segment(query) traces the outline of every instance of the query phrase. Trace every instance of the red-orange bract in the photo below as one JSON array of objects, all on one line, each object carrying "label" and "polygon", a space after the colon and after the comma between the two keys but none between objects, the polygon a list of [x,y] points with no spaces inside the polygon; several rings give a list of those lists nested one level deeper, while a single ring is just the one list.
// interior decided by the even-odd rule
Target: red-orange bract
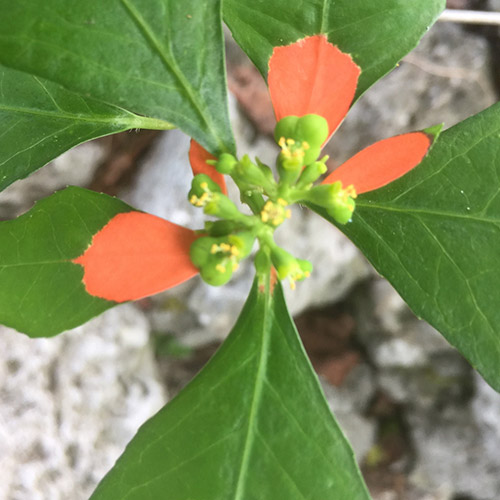
[{"label": "red-orange bract", "polygon": [[196,275],[198,271],[191,262],[188,251],[197,236],[193,231],[152,215],[140,212],[133,211],[116,215],[99,232],[95,234],[89,247],[84,253],[72,262],[84,267],[83,282],[88,294],[108,300],[118,302],[139,299],[175,286]]},{"label": "red-orange bract", "polygon": [[208,160],[215,160],[216,158],[195,141],[191,138],[189,153],[189,159],[193,173],[193,175],[204,174],[208,175],[210,178],[220,186],[223,193],[227,195],[227,190],[224,178],[224,176],[217,171],[213,166],[205,162]]}]

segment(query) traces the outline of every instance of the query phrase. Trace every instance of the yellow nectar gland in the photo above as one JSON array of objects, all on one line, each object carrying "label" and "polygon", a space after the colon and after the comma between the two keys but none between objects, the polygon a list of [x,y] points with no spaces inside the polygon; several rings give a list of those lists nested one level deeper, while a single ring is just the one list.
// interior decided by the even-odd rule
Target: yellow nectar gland
[{"label": "yellow nectar gland", "polygon": [[294,139],[289,138],[289,140],[282,136],[278,142],[278,145],[281,147],[283,156],[288,159],[295,158],[304,158],[306,150],[310,149],[310,145],[305,141],[301,143],[297,143]]},{"label": "yellow nectar gland", "polygon": [[296,281],[301,281],[305,279],[306,278],[310,277],[310,272],[308,271],[299,271],[289,276],[289,282],[291,290],[295,290],[296,288]]},{"label": "yellow nectar gland", "polygon": [[[350,198],[355,199],[357,196],[356,190],[352,184],[345,188],[341,188],[334,196],[341,202],[346,205],[347,205],[348,199]],[[354,206],[348,206],[348,208],[352,211],[354,210]]]},{"label": "yellow nectar gland", "polygon": [[276,227],[283,223],[285,219],[290,218],[291,216],[291,210],[285,208],[288,204],[286,200],[279,198],[276,204],[269,199],[265,204],[260,215],[262,222],[271,224]]},{"label": "yellow nectar gland", "polygon": [[238,256],[240,255],[240,251],[235,245],[231,245],[227,243],[222,243],[218,245],[214,243],[211,247],[210,252],[213,255],[221,253],[221,262],[216,265],[215,268],[219,273],[225,273],[227,268],[226,266],[229,264],[233,272],[239,268],[239,264],[237,260]]},{"label": "yellow nectar gland", "polygon": [[197,207],[204,207],[207,203],[211,201],[213,197],[213,192],[212,194],[209,190],[208,183],[204,182],[200,184],[200,188],[204,191],[202,195],[199,198],[198,196],[193,194],[190,198],[189,201],[191,204]]},{"label": "yellow nectar gland", "polygon": [[352,184],[343,189],[343,194],[346,200],[349,196],[350,197],[354,199],[357,198],[357,194],[355,189],[353,185]]}]

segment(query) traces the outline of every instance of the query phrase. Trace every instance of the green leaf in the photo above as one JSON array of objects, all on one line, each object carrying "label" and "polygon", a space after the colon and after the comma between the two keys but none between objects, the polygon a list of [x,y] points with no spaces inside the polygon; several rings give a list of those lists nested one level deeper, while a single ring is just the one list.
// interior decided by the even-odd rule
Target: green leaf
[{"label": "green leaf", "polygon": [[237,42],[257,66],[264,77],[267,76],[269,59],[275,46],[287,45],[307,36],[323,33],[328,35],[329,41],[351,55],[362,70],[357,91],[358,97],[375,82],[395,67],[402,58],[415,47],[422,36],[444,8],[445,0],[308,0],[297,2],[286,0],[223,0],[224,18]]},{"label": "green leaf", "polygon": [[33,209],[17,219],[0,223],[0,323],[15,328],[33,337],[50,336],[79,325],[117,304],[89,295],[82,284],[83,268],[70,261],[83,253],[89,245],[94,234],[99,230],[116,214],[134,210],[126,204],[114,198],[79,188],[68,188],[37,203]]},{"label": "green leaf", "polygon": [[175,124],[212,152],[235,151],[227,110],[220,0],[92,0],[79,1],[75,0],[21,0],[14,2],[0,0],[0,12],[9,13],[0,17],[0,64],[52,81],[86,98],[91,98],[126,109],[131,112]]},{"label": "green leaf", "polygon": [[28,74],[0,66],[0,192],[14,181],[27,176],[73,146],[94,138],[135,128],[158,128],[165,129],[171,126],[167,123],[134,115],[122,109],[93,100],[68,91],[56,84]]},{"label": "green leaf", "polygon": [[140,429],[114,467],[99,485],[90,500],[128,499],[202,500],[264,500],[285,499],[336,500],[340,499],[365,500],[369,498],[348,444],[331,414],[286,308],[281,288],[278,284],[272,296],[260,288],[256,282],[236,326],[214,357],[190,385]]},{"label": "green leaf", "polygon": [[483,112],[443,132],[429,154],[420,165],[403,177],[383,188],[360,196],[357,200],[352,223],[339,227],[364,253],[380,273],[388,279],[417,315],[427,321],[442,333],[471,363],[496,390],[500,391],[500,170],[500,102]]}]

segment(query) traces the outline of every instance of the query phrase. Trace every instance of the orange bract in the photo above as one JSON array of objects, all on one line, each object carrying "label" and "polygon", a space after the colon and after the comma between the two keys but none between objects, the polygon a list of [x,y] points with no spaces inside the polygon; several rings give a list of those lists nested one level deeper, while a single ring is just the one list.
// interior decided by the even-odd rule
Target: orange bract
[{"label": "orange bract", "polygon": [[93,238],[90,247],[79,257],[72,261],[84,267],[83,282],[88,293],[110,301],[121,302],[139,299],[159,292],[180,284],[198,273],[189,258],[189,248],[197,236],[192,230],[187,229],[155,216],[139,212],[129,212],[116,215]]},{"label": "orange bract", "polygon": [[343,164],[325,179],[322,183],[332,183],[340,180],[345,188],[352,184],[358,194],[377,189],[397,179],[419,164],[427,152],[432,142],[431,137],[423,132],[414,132],[389,138],[378,142],[364,149]]},{"label": "orange bract", "polygon": [[330,135],[335,131],[345,116],[354,97],[361,69],[355,64],[350,55],[342,52],[335,46],[329,43],[325,35],[316,35],[298,41],[288,46],[275,47],[269,62],[268,84],[277,120],[290,115],[302,116],[308,114],[317,114],[324,117],[328,122]]},{"label": "orange bract", "polygon": [[216,170],[214,166],[207,164],[205,160],[216,160],[216,157],[212,155],[193,139],[191,139],[189,154],[189,159],[193,173],[193,175],[204,174],[208,176],[221,187],[223,194],[227,194],[226,184],[223,175]]}]

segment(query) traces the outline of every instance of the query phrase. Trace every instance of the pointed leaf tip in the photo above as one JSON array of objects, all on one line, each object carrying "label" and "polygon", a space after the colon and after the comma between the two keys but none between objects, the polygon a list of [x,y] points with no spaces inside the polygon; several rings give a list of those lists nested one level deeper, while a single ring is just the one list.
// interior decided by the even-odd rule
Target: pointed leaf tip
[{"label": "pointed leaf tip", "polygon": [[227,194],[227,189],[224,176],[215,169],[215,167],[205,162],[208,160],[216,160],[217,158],[204,149],[200,144],[191,138],[189,154],[189,159],[193,173],[193,175],[204,174],[208,176],[221,187],[223,194]]},{"label": "pointed leaf tip", "polygon": [[325,35],[314,35],[300,40],[288,46],[275,47],[269,61],[268,84],[277,120],[290,115],[302,116],[308,114],[317,114],[327,119],[329,126],[329,135],[335,131],[345,116],[353,100],[361,70],[355,63],[349,54],[344,53],[337,47],[329,43]]},{"label": "pointed leaf tip", "polygon": [[93,237],[90,247],[79,257],[72,261],[84,267],[83,281],[88,294],[111,301],[120,302],[139,299],[160,292],[177,285],[194,276],[198,271],[191,262],[189,256],[189,248],[197,236],[193,231],[152,215],[133,211],[117,215]]},{"label": "pointed leaf tip", "polygon": [[422,132],[413,132],[382,140],[362,150],[335,170],[324,180],[323,184],[341,181],[344,186],[353,185],[358,195],[384,186],[404,175],[420,163],[428,151],[434,140],[434,134]]}]

